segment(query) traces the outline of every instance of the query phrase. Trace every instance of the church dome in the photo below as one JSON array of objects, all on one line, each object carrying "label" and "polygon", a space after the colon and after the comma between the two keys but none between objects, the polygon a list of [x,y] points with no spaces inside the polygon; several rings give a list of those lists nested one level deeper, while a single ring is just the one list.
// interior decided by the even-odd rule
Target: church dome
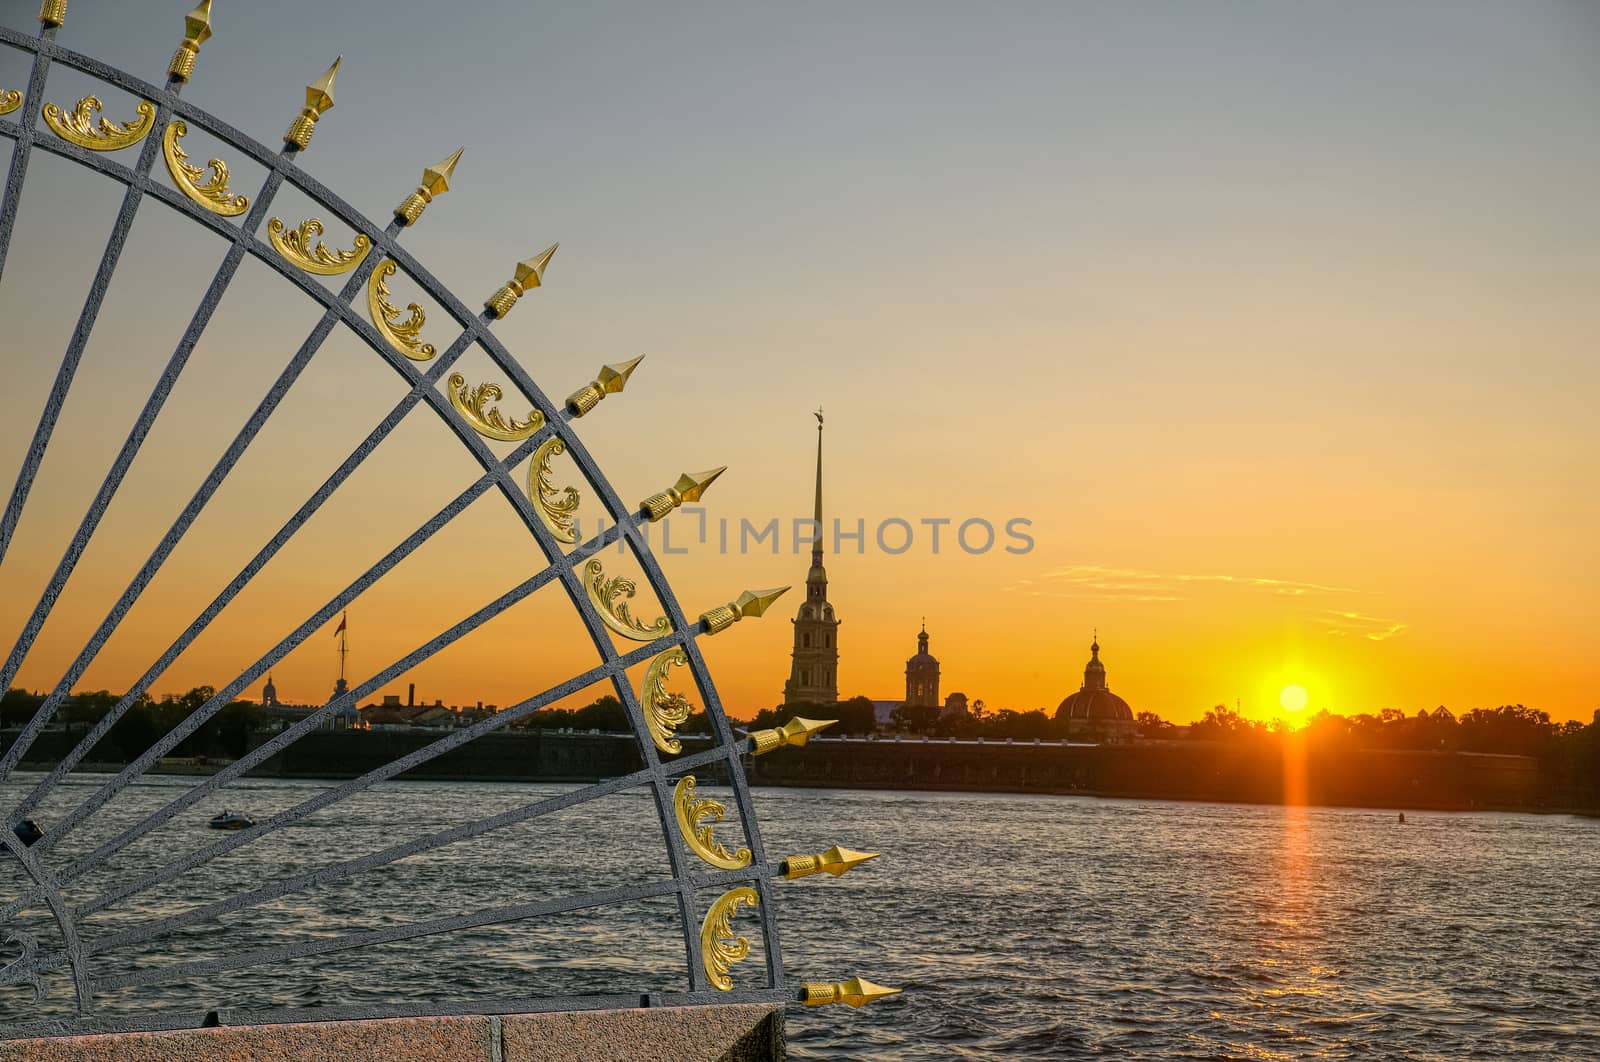
[{"label": "church dome", "polygon": [[1097,638],[1091,643],[1091,658],[1085,667],[1083,684],[1080,690],[1066,697],[1058,706],[1055,718],[1063,720],[1078,720],[1134,722],[1132,708],[1120,697],[1111,692],[1107,685],[1105,667],[1098,657],[1099,647]]},{"label": "church dome", "polygon": [[1056,714],[1057,719],[1108,720],[1133,721],[1132,709],[1123,699],[1105,689],[1089,689],[1085,688],[1069,696],[1059,704]]}]

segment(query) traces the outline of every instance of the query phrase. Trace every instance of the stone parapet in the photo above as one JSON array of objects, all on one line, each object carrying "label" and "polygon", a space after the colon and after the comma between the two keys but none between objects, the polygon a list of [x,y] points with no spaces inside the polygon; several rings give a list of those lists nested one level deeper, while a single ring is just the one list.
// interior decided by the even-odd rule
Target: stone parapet
[{"label": "stone parapet", "polygon": [[283,1062],[296,1059],[350,1062],[528,1062],[575,1060],[582,1062],[766,1062],[785,1058],[782,1008],[764,1004],[741,1004],[497,1015],[455,1015],[232,1026],[166,1031],[53,1037],[0,1042],[0,1062]]}]

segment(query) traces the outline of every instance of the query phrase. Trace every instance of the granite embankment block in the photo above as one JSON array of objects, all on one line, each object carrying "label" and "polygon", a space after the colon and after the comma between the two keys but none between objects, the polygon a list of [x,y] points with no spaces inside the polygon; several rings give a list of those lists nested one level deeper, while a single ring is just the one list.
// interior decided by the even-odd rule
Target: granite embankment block
[{"label": "granite embankment block", "polygon": [[233,1026],[156,1032],[101,1034],[0,1042],[0,1062],[286,1062],[305,1059],[320,1062],[546,1062],[777,1062],[785,1057],[782,1008],[763,1004],[556,1012],[539,1014],[437,1016]]}]

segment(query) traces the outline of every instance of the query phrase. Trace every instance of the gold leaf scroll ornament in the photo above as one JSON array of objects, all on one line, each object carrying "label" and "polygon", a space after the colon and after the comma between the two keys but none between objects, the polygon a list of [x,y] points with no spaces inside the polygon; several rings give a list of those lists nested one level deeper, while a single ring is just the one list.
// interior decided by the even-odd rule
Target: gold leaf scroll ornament
[{"label": "gold leaf scroll ornament", "polygon": [[[370,316],[374,326],[395,351],[414,361],[430,361],[436,354],[435,346],[420,341],[420,333],[427,319],[424,311],[415,301],[407,305],[408,316],[401,321],[401,311],[389,301],[391,295],[385,280],[397,273],[397,264],[392,260],[386,260],[371,273],[368,282],[368,299]],[[452,381],[461,378],[453,375]]]},{"label": "gold leaf scroll ornament", "polygon": [[320,239],[324,231],[322,223],[316,219],[304,220],[298,228],[290,232],[279,218],[271,218],[268,225],[268,232],[271,243],[284,258],[302,270],[313,274],[329,276],[341,274],[352,270],[365,258],[371,247],[369,238],[363,234],[356,234],[352,251],[335,250],[331,252]]},{"label": "gold leaf scroll ornament", "polygon": [[23,97],[21,92],[17,90],[0,90],[0,115],[9,114],[20,108]]},{"label": "gold leaf scroll ornament", "polygon": [[559,490],[550,482],[551,459],[565,451],[565,442],[558,437],[552,436],[538,447],[529,463],[528,490],[537,511],[554,538],[563,543],[571,544],[576,541],[574,519],[581,500],[577,489],[569,486]]},{"label": "gold leaf scroll ornament", "polygon": [[503,397],[501,387],[489,381],[470,388],[460,373],[452,373],[448,379],[448,395],[453,406],[481,436],[501,441],[517,441],[528,438],[544,424],[543,414],[534,409],[525,421],[507,420],[493,404]]},{"label": "gold leaf scroll ornament", "polygon": [[[663,752],[678,753],[682,747],[675,735],[675,728],[687,720],[691,710],[688,700],[679,694],[666,691],[666,674],[669,667],[686,665],[688,656],[680,646],[657,655],[649,664],[643,680],[641,698],[643,714],[655,745]],[[691,791],[693,786],[693,778],[687,778]]]},{"label": "gold leaf scroll ornament", "polygon": [[594,559],[585,565],[585,587],[589,598],[605,625],[618,635],[637,641],[650,641],[670,633],[670,627],[666,616],[659,617],[648,627],[633,617],[626,600],[635,597],[637,583],[625,577],[606,578],[601,561]]},{"label": "gold leaf scroll ornament", "polygon": [[739,906],[759,907],[759,896],[752,887],[738,887],[727,892],[712,903],[703,922],[700,935],[705,973],[712,985],[725,992],[732,989],[732,981],[728,974],[732,964],[747,958],[750,946],[748,939],[742,936],[734,938],[730,920]]},{"label": "gold leaf scroll ornament", "polygon": [[228,217],[238,216],[248,209],[249,201],[246,196],[229,194],[230,174],[225,162],[216,158],[209,159],[207,166],[213,171],[210,179],[205,176],[205,168],[195,167],[187,162],[188,156],[177,142],[189,132],[186,123],[176,119],[166,128],[163,138],[163,153],[170,173],[176,185],[191,200],[211,213]]},{"label": "gold leaf scroll ornament", "polygon": [[697,782],[694,776],[686,775],[674,787],[674,808],[680,831],[688,847],[709,864],[722,869],[734,870],[749,866],[752,856],[750,849],[742,847],[732,854],[714,837],[713,825],[724,820],[726,810],[721,803],[708,798],[696,797]]},{"label": "gold leaf scroll ornament", "polygon": [[119,150],[128,147],[142,139],[152,126],[155,112],[153,104],[141,100],[135,107],[138,117],[130,123],[115,123],[102,116],[96,119],[95,115],[103,110],[103,104],[93,95],[82,98],[70,112],[64,112],[53,103],[46,103],[43,108],[43,116],[47,125],[58,137],[85,149],[104,152]]}]

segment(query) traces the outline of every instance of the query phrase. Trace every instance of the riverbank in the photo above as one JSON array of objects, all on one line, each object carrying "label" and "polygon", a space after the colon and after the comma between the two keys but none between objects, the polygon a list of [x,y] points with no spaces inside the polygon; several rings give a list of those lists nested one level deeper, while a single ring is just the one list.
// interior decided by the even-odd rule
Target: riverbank
[{"label": "riverbank", "polygon": [[[1025,793],[1252,804],[1286,804],[1438,811],[1480,810],[1597,813],[1560,798],[1533,757],[1447,751],[1381,750],[1313,750],[1198,741],[1156,741],[1100,745],[1057,742],[1002,742],[820,737],[802,747],[744,761],[752,785],[835,789]],[[398,778],[442,781],[584,783],[631,774],[642,766],[635,740],[626,734],[532,731],[491,735],[417,765]],[[413,727],[386,731],[321,732],[308,735],[251,770],[251,777],[351,779],[423,749],[445,734]],[[165,759],[149,773],[207,775],[222,769],[229,760]],[[120,771],[122,763],[85,763],[79,772]],[[690,734],[684,738],[686,752],[703,747],[710,739]],[[723,781],[715,765],[699,770],[707,782]],[[50,760],[23,766],[48,770]]]}]

